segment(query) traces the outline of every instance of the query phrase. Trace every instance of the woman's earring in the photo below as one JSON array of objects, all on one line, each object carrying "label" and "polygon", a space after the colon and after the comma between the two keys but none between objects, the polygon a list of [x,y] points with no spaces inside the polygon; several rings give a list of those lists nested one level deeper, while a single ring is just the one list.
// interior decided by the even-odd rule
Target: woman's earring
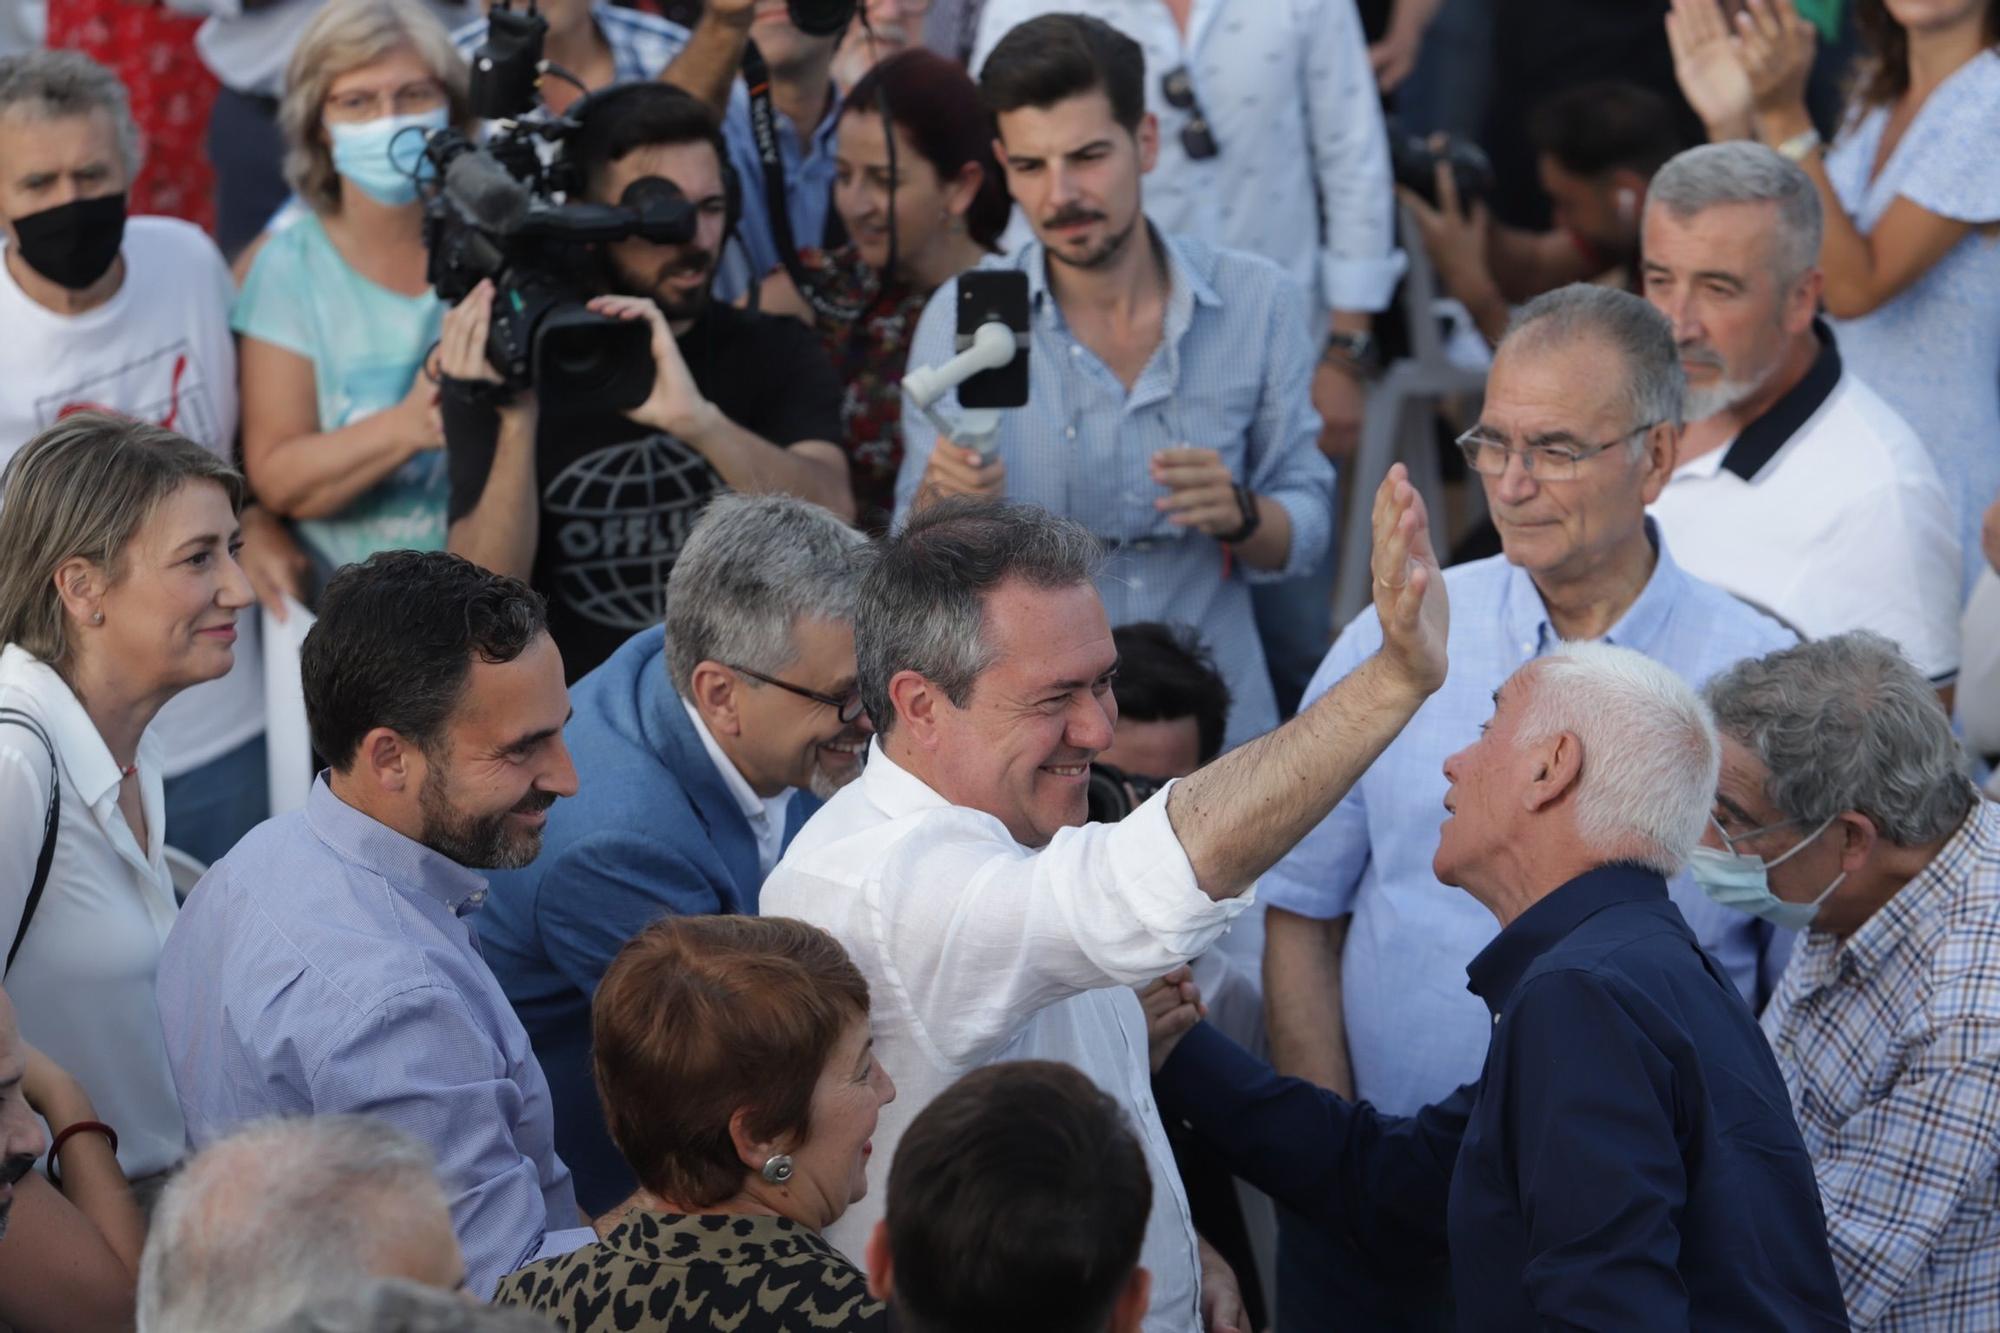
[{"label": "woman's earring", "polygon": [[794,1175],[794,1163],[792,1157],[786,1154],[777,1154],[768,1158],[761,1168],[761,1176],[766,1182],[782,1185]]},{"label": "woman's earring", "polygon": [[98,611],[93,614],[91,621],[92,625],[102,625],[104,622],[104,616],[102,612]]}]

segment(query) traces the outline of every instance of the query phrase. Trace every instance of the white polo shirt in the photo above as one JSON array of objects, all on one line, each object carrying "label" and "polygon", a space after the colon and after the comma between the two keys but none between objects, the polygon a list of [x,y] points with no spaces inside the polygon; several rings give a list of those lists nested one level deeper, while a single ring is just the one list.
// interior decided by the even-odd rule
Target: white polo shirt
[{"label": "white polo shirt", "polygon": [[1680,564],[1691,573],[1771,612],[1810,638],[1868,628],[1893,640],[1936,685],[1951,684],[1960,666],[1959,614],[1960,558],[1955,513],[1929,455],[1908,425],[1875,392],[1844,371],[1830,331],[1817,324],[1822,350],[1804,379],[1728,444],[1680,465],[1651,509]]}]

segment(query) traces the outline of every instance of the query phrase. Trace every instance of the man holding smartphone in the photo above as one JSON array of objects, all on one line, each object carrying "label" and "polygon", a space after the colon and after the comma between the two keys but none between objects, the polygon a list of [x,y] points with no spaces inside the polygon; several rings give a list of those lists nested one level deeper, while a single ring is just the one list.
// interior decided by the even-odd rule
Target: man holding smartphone
[{"label": "man holding smartphone", "polygon": [[[898,520],[938,498],[957,494],[1006,495],[1082,521],[1104,542],[1109,556],[1096,582],[1113,624],[1162,619],[1190,624],[1212,645],[1236,702],[1225,743],[1233,746],[1276,725],[1278,712],[1251,611],[1250,583],[1293,577],[1315,566],[1331,538],[1332,467],[1315,447],[1320,425],[1310,402],[1315,361],[1303,291],[1271,261],[1160,232],[1144,216],[1141,179],[1158,156],[1158,126],[1144,108],[1144,58],[1137,44],[1096,19],[1051,14],[1020,25],[999,42],[980,73],[981,95],[997,121],[996,152],[1037,240],[985,266],[1027,274],[1032,354],[1029,406],[1004,413],[990,454],[929,437],[921,416],[905,416],[905,460],[897,488]],[[961,282],[979,282],[969,274],[936,292],[912,339],[911,365],[935,364],[952,356]]]}]

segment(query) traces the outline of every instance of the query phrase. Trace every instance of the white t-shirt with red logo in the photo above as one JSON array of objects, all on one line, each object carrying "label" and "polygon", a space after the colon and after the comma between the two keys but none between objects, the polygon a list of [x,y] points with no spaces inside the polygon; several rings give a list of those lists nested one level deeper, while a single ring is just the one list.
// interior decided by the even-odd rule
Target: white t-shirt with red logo
[{"label": "white t-shirt with red logo", "polygon": [[[234,459],[239,411],[235,350],[228,316],[235,291],[228,269],[211,240],[192,224],[164,217],[131,217],[122,247],[126,277],[109,302],[79,315],[60,314],[32,301],[0,262],[0,467],[40,431],[78,410],[98,408],[135,416],[176,431],[226,458]],[[161,743],[166,776],[178,776],[220,757],[257,736],[266,725],[257,613],[253,606],[239,616],[234,668],[227,677],[184,691],[164,708],[150,729]]]}]

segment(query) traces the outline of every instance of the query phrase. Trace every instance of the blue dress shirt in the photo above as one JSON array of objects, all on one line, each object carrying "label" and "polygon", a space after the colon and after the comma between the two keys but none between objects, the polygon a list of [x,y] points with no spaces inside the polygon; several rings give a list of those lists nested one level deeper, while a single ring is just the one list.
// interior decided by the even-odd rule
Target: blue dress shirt
[{"label": "blue dress shirt", "polygon": [[[591,1000],[612,959],[630,938],[664,915],[756,914],[762,874],[753,831],[704,746],[668,677],[663,627],[639,632],[573,687],[565,741],[584,782],[577,796],[551,806],[540,856],[526,869],[492,874],[490,895],[476,927],[486,957],[527,1032],[553,1091],[557,1150],[575,1174],[578,1197],[593,1216],[618,1204],[637,1186],[631,1171],[606,1131],[590,1058]],[[783,832],[786,844],[820,803],[802,790],[791,798]]]},{"label": "blue dress shirt", "polygon": [[1491,1042],[1479,1080],[1412,1118],[1392,1117],[1301,1081],[1278,1076],[1204,1023],[1182,1042],[1155,1081],[1164,1114],[1179,1116],[1222,1151],[1239,1175],[1315,1221],[1340,1229],[1376,1264],[1401,1271],[1448,1256],[1460,1327],[1495,1333],[1552,1329],[1813,1331],[1848,1328],[1814,1176],[1779,1072],[1755,1020],[1721,967],[1701,949],[1656,873],[1618,864],[1587,872],[1538,901],[1501,932],[1467,967],[1471,990],[1490,1012]]},{"label": "blue dress shirt", "polygon": [[[1162,341],[1130,389],[1071,332],[1047,283],[1044,249],[1037,241],[981,266],[1026,271],[1031,301],[1030,399],[1024,408],[1003,413],[997,452],[1007,467],[1006,495],[1079,520],[1112,548],[1096,583],[1112,625],[1154,620],[1184,623],[1200,631],[1233,695],[1225,742],[1232,747],[1277,725],[1276,705],[1252,611],[1250,584],[1300,576],[1316,568],[1331,539],[1333,468],[1316,447],[1320,424],[1310,399],[1315,352],[1309,337],[1306,294],[1269,260],[1154,231],[1168,267],[1169,289]],[[1154,453],[1183,445],[1217,450],[1240,483],[1283,506],[1291,525],[1291,547],[1282,570],[1252,571],[1206,534],[1173,525],[1154,503],[1167,493],[1149,474]],[[956,280],[934,293],[913,336],[909,365],[934,365],[952,357],[957,315]],[[903,415],[905,451],[896,489],[898,522],[907,516],[935,442],[935,430],[921,413]],[[947,420],[958,410],[951,395],[940,405]]]},{"label": "blue dress shirt", "polygon": [[483,877],[357,811],[334,794],[322,773],[303,810],[267,821],[249,834],[196,884],[163,948],[157,982],[162,1027],[191,1145],[197,1149],[255,1118],[346,1112],[378,1117],[425,1143],[434,1152],[473,1290],[484,1297],[502,1277],[538,1255],[546,1233],[576,1227],[579,1219],[569,1171],[555,1153],[550,1091],[524,1032],[464,920],[487,895]]},{"label": "blue dress shirt", "polygon": [[[1467,963],[1497,932],[1492,915],[1462,891],[1440,884],[1431,871],[1448,783],[1441,772],[1444,759],[1472,742],[1493,711],[1492,693],[1520,667],[1562,642],[1528,573],[1497,556],[1444,571],[1452,606],[1449,677],[1333,811],[1259,882],[1261,902],[1322,920],[1352,913],[1343,959],[1342,985],[1347,1043],[1357,1096],[1393,1114],[1409,1114],[1476,1076],[1487,1046],[1490,1021],[1459,980]],[[1651,520],[1646,523],[1659,557],[1647,585],[1604,638],[1661,662],[1696,687],[1738,660],[1793,645],[1792,631],[1728,593],[1689,577],[1675,562]],[[1770,993],[1789,953],[1790,934],[1711,902],[1685,872],[1671,883],[1672,895],[1700,939],[1754,1005]],[[1344,630],[1308,688],[1306,701],[1316,699],[1381,645],[1380,625],[1370,608]]]},{"label": "blue dress shirt", "polygon": [[[714,292],[719,300],[733,301],[778,267],[781,261],[771,217],[766,182],[751,125],[750,102],[742,80],[737,79],[721,125],[729,159],[742,190],[742,212],[718,270]],[[783,170],[787,209],[795,247],[807,248],[821,246],[831,212],[835,167],[835,138],[843,104],[837,89],[821,122],[802,135],[790,118],[774,108],[774,124]]]}]

